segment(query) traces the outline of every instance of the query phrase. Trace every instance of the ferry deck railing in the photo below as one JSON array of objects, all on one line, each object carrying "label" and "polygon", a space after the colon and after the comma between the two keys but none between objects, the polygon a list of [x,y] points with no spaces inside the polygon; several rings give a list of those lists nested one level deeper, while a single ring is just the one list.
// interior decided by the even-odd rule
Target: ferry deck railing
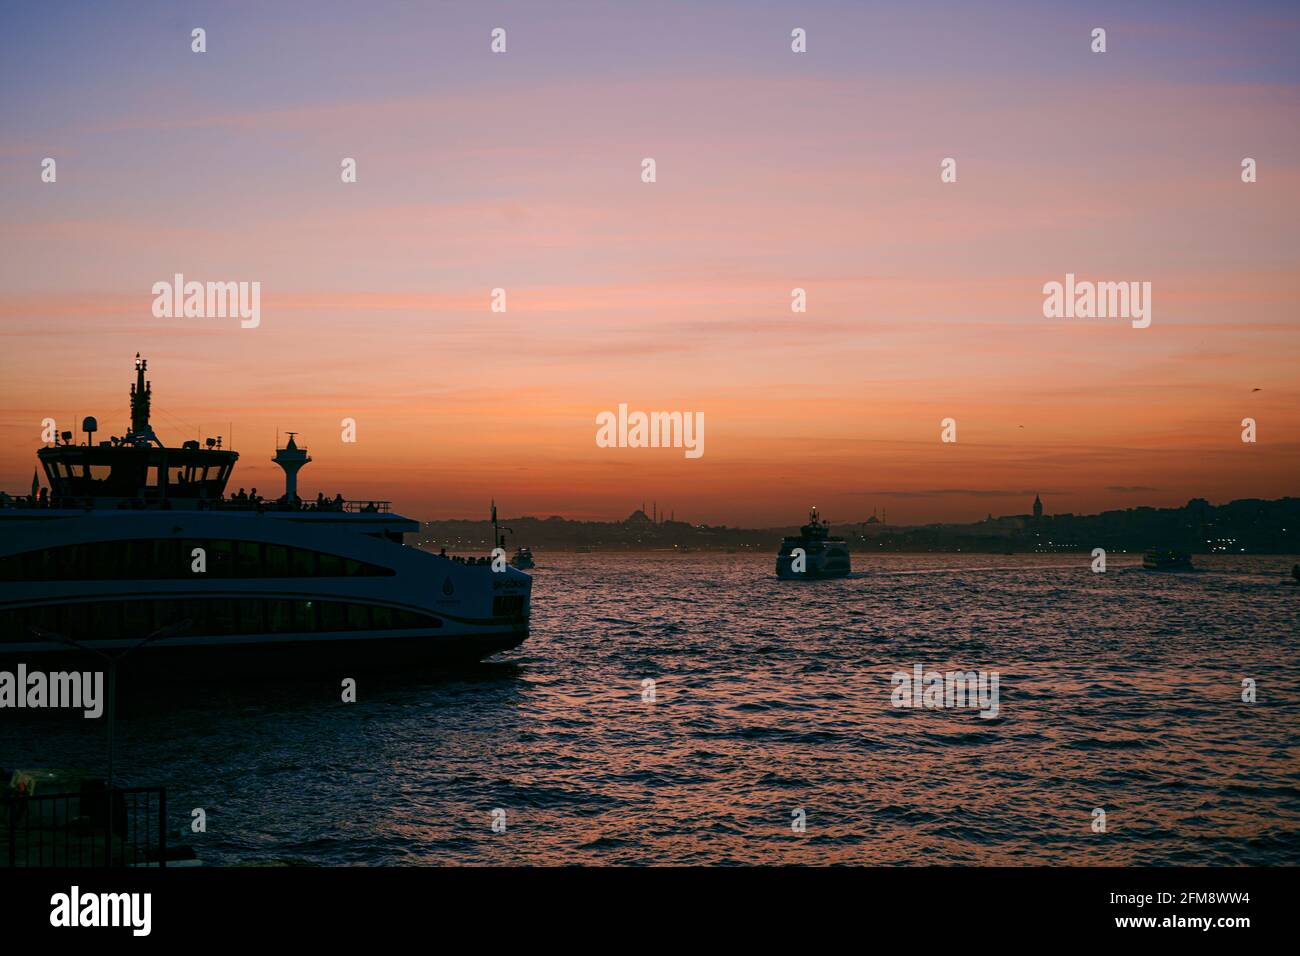
[{"label": "ferry deck railing", "polygon": [[0,498],[0,509],[77,510],[93,510],[100,508],[111,510],[159,510],[261,511],[266,512],[329,512],[354,514],[375,513],[387,514],[392,512],[392,502],[388,500],[348,500],[340,503],[330,500],[319,502],[308,500],[291,503],[277,500],[195,499],[141,499],[137,498],[101,499],[78,497],[49,497],[34,499],[30,496]]}]

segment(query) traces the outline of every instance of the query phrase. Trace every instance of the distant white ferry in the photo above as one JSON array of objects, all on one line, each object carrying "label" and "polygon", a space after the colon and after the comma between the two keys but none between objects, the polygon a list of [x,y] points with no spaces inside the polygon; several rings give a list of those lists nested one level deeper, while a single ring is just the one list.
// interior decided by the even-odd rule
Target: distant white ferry
[{"label": "distant white ferry", "polygon": [[[778,577],[785,579],[818,579],[843,577],[851,573],[850,557],[847,545],[843,538],[830,536],[830,526],[820,519],[815,506],[810,512],[809,523],[801,527],[800,535],[784,537],[777,559],[776,568]],[[802,556],[795,554],[796,549],[802,550]]]},{"label": "distant white ferry", "polygon": [[166,448],[150,427],[151,384],[145,381],[146,361],[136,355],[137,380],[131,391],[131,430],[123,437],[94,443],[95,420],[87,418],[85,444],[73,444],[70,432],[37,453],[49,486],[22,498],[0,493],[0,663],[23,661],[31,668],[86,658],[69,640],[86,647],[117,651],[142,643],[127,666],[160,671],[170,678],[228,672],[335,673],[472,661],[518,646],[528,635],[531,577],[512,567],[495,572],[487,559],[457,560],[404,545],[404,535],[420,530],[417,521],[392,513],[388,502],[327,499],[304,503],[297,496],[297,471],[312,460],[291,434],[273,460],[286,471],[285,494],[276,500],[225,493],[238,453],[211,439]]}]

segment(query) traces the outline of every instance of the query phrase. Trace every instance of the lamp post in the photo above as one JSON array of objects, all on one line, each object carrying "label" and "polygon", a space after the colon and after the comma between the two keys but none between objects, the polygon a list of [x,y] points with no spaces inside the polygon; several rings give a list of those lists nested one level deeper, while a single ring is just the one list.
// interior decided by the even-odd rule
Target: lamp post
[{"label": "lamp post", "polygon": [[162,627],[128,647],[115,653],[109,653],[57,633],[33,626],[29,627],[30,632],[44,640],[56,641],[79,650],[95,654],[108,662],[108,756],[107,789],[113,790],[115,723],[116,672],[118,662],[137,649],[154,641],[178,635],[191,627],[192,623],[189,619]]}]

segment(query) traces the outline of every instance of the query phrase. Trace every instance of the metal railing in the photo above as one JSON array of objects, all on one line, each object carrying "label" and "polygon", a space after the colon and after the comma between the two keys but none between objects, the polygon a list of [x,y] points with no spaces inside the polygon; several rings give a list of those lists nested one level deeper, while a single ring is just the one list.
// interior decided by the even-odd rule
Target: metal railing
[{"label": "metal railing", "polygon": [[165,866],[167,854],[166,790],[160,787],[85,789],[78,793],[28,795],[7,793],[0,797],[0,825],[8,840],[7,851],[0,855],[0,864],[12,867],[111,867],[147,864]]},{"label": "metal railing", "polygon": [[391,512],[391,501],[377,500],[359,500],[357,501],[345,501],[343,511],[351,513],[371,512],[386,513]]},{"label": "metal railing", "polygon": [[311,499],[294,502],[263,499],[257,501],[237,500],[228,497],[211,499],[191,498],[146,499],[136,498],[50,497],[35,499],[30,496],[12,497],[0,498],[0,509],[55,510],[192,510],[219,511],[272,511],[370,513],[391,513],[392,503],[387,500],[349,500],[337,505],[332,499],[321,503]]}]

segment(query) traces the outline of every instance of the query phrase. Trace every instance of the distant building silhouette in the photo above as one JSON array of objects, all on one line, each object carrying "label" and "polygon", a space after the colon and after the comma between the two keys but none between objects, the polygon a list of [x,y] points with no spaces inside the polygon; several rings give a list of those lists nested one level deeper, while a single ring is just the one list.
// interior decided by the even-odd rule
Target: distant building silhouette
[{"label": "distant building silhouette", "polygon": [[1034,519],[1041,519],[1043,515],[1043,506],[1040,497],[1036,495],[1033,505],[1032,511]]},{"label": "distant building silhouette", "polygon": [[[1155,546],[1203,554],[1214,553],[1288,556],[1289,563],[1300,550],[1300,496],[1275,500],[1241,499],[1215,506],[1197,497],[1181,507],[1162,508],[1141,506],[1087,515],[1075,515],[1031,507],[1031,513],[987,517],[979,522],[892,527],[882,511],[879,522],[857,523],[849,541],[854,551],[913,553],[956,551],[992,553],[1086,553],[1098,547],[1111,551],[1140,551]],[[684,550],[755,550],[766,555],[790,528],[748,529],[670,521],[654,526],[652,515],[639,508],[622,521],[608,522],[526,517],[512,518],[511,526],[536,549],[581,547],[615,550],[678,547]],[[457,519],[427,523],[424,547],[463,547],[468,543],[491,545],[491,522]],[[1287,573],[1291,564],[1278,563],[1278,572]]]}]

